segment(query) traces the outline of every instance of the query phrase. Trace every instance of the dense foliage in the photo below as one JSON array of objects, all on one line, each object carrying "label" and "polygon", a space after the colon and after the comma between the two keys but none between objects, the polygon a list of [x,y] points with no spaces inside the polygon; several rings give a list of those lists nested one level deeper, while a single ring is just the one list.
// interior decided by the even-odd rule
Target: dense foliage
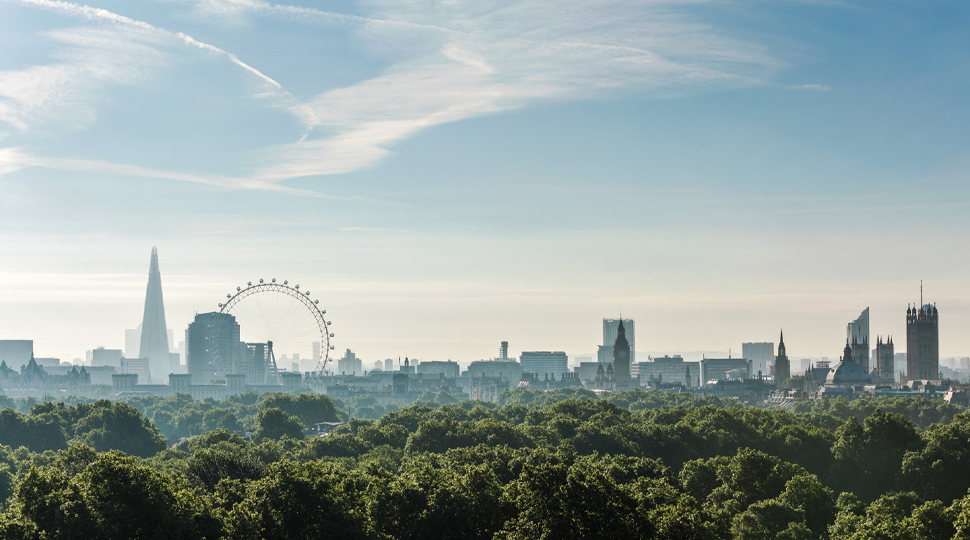
[{"label": "dense foliage", "polygon": [[[101,538],[297,539],[310,538],[426,539],[644,538],[753,539],[970,539],[970,412],[929,399],[878,398],[800,403],[790,411],[739,407],[736,402],[678,394],[638,391],[600,395],[580,390],[545,392],[518,390],[503,393],[497,403],[459,402],[448,394],[428,394],[411,406],[378,403],[370,396],[357,396],[352,404],[313,394],[240,395],[224,401],[141,397],[121,402],[16,402],[0,412],[0,538],[34,539]],[[306,425],[347,419],[347,423],[323,437],[304,437]]]}]

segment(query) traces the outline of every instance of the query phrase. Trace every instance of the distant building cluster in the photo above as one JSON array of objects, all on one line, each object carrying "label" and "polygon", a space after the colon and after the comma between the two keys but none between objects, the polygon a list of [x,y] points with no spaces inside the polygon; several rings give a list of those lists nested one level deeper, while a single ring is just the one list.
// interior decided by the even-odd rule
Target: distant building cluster
[{"label": "distant building cluster", "polygon": [[776,349],[774,342],[743,342],[741,357],[705,357],[687,361],[680,355],[648,356],[643,362],[636,359],[635,320],[623,317],[602,319],[602,340],[595,357],[574,357],[574,366],[565,351],[521,351],[518,358],[509,355],[509,341],[501,341],[495,359],[474,361],[464,370],[453,360],[388,359],[364,362],[349,348],[324,371],[300,369],[308,365],[317,366],[322,355],[320,343],[312,343],[312,363],[294,352],[277,360],[273,341],[257,343],[244,342],[237,317],[227,312],[198,313],[185,331],[184,341],[175,343],[173,330],[167,330],[157,250],[152,249],[143,318],[139,328],[125,331],[125,350],[98,347],[88,352],[84,366],[49,358],[35,358],[31,340],[0,340],[0,390],[7,395],[72,395],[113,396],[189,394],[199,399],[221,399],[237,393],[310,390],[342,398],[367,394],[384,403],[413,401],[426,392],[449,392],[462,399],[494,400],[505,390],[517,388],[539,389],[582,388],[602,393],[646,389],[730,397],[780,406],[802,399],[871,394],[955,396],[968,395],[954,380],[961,373],[970,373],[970,357],[941,367],[939,352],[939,313],[932,303],[911,304],[906,311],[906,352],[896,352],[893,337],[878,335],[871,350],[869,307],[847,325],[844,350],[838,361],[789,358],[782,331]]}]

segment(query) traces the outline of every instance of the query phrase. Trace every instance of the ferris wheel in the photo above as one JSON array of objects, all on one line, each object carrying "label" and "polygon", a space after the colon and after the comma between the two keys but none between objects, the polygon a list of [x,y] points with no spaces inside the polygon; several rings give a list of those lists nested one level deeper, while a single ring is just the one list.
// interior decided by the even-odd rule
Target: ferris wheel
[{"label": "ferris wheel", "polygon": [[240,340],[245,343],[271,343],[274,354],[295,359],[297,354],[302,359],[316,359],[315,373],[325,372],[333,348],[329,341],[334,335],[329,328],[332,322],[325,319],[326,310],[319,308],[319,300],[311,299],[309,291],[301,291],[299,285],[290,286],[286,280],[279,284],[274,277],[269,283],[260,278],[258,283],[248,282],[244,287],[237,287],[235,292],[226,295],[227,301],[219,304],[220,312],[233,315],[240,327]]}]

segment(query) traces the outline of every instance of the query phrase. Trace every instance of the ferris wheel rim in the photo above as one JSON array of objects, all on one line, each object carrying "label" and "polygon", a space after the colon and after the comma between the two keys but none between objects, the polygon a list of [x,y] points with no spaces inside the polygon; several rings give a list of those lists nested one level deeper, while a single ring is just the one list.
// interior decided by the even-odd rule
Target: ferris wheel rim
[{"label": "ferris wheel rim", "polygon": [[321,347],[320,356],[314,372],[324,372],[327,365],[330,360],[330,351],[334,349],[329,340],[333,335],[329,329],[331,322],[325,319],[326,310],[321,310],[318,306],[318,300],[311,300],[309,291],[299,291],[299,285],[291,286],[284,280],[283,284],[277,283],[274,277],[271,282],[265,282],[262,278],[257,283],[249,282],[244,286],[237,287],[235,292],[227,294],[227,300],[223,303],[219,303],[220,313],[230,314],[232,308],[244,299],[255,294],[267,292],[273,292],[280,293],[300,301],[310,312],[317,324],[321,341]]}]

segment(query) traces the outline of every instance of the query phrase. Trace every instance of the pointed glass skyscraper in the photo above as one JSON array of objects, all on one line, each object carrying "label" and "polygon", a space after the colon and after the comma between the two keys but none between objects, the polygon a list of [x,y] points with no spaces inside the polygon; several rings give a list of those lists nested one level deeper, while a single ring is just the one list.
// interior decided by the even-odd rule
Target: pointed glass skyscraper
[{"label": "pointed glass skyscraper", "polygon": [[153,247],[146,296],[139,356],[149,360],[149,381],[156,384],[163,383],[167,380],[170,370],[170,360],[160,274],[157,252],[157,248]]}]

